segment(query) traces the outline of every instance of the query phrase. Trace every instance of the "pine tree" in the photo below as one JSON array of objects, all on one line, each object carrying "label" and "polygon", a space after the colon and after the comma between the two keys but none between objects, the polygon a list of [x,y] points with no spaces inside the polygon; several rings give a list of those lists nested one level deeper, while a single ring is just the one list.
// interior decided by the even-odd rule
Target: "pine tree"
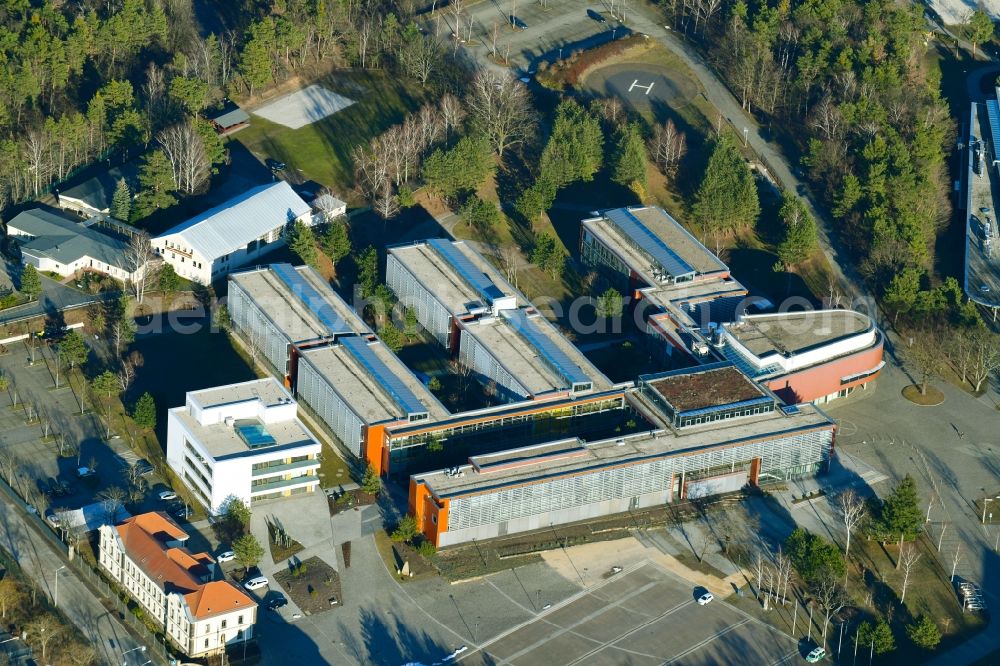
[{"label": "pine tree", "polygon": [[361,254],[357,261],[358,271],[357,281],[363,298],[369,298],[374,294],[378,281],[378,255],[376,250],[373,246],[369,245]]},{"label": "pine tree", "polygon": [[74,330],[66,334],[59,343],[58,348],[58,352],[61,362],[71,368],[85,363],[89,355],[89,351],[83,338],[78,331]]},{"label": "pine tree", "polygon": [[42,285],[40,277],[35,267],[31,264],[25,264],[20,277],[20,291],[31,300],[35,300],[42,293]]},{"label": "pine tree", "polygon": [[133,213],[132,220],[141,219],[160,209],[168,208],[175,203],[176,199],[172,193],[176,190],[176,185],[171,164],[162,150],[155,150],[146,155],[140,167],[138,180],[140,187]]},{"label": "pine tree", "polygon": [[155,428],[157,420],[155,400],[149,392],[144,392],[135,404],[132,415],[133,420],[139,427],[150,430]]},{"label": "pine tree", "polygon": [[320,240],[321,246],[325,254],[328,256],[335,266],[345,257],[350,253],[352,248],[346,224],[338,220],[334,220],[329,223],[321,235]]},{"label": "pine tree", "polygon": [[372,495],[378,495],[381,491],[381,481],[377,472],[372,465],[367,465],[361,485],[361,490]]},{"label": "pine tree", "polygon": [[884,538],[906,540],[913,540],[923,529],[925,518],[920,508],[916,482],[908,473],[895,487],[890,495],[886,497],[882,504],[879,523]]},{"label": "pine tree", "polygon": [[929,616],[923,615],[912,623],[906,626],[906,631],[908,636],[913,643],[919,647],[929,651],[935,649],[941,640],[941,633],[935,622]]},{"label": "pine tree", "polygon": [[646,173],[646,150],[639,127],[636,123],[629,123],[620,129],[617,140],[612,160],[612,177],[613,181],[626,187],[632,187],[638,183],[644,190],[647,184]]},{"label": "pine tree", "polygon": [[543,232],[536,236],[534,248],[532,252],[531,261],[554,278],[558,278],[562,273],[565,263],[565,256],[561,250],[557,245],[555,239],[549,233]]},{"label": "pine tree", "polygon": [[724,134],[717,140],[695,199],[693,209],[694,217],[704,232],[712,234],[718,237],[739,229],[753,226],[760,213],[760,205],[755,181],[749,167],[728,134]]},{"label": "pine tree", "polygon": [[289,232],[287,241],[289,249],[293,252],[306,264],[312,266],[316,266],[317,254],[315,235],[310,227],[301,222],[296,222]]},{"label": "pine tree", "polygon": [[557,108],[552,132],[541,156],[540,171],[558,189],[569,183],[581,180],[589,183],[603,162],[604,135],[598,118],[572,99],[564,99]]},{"label": "pine tree", "polygon": [[130,220],[130,215],[132,203],[132,193],[126,181],[122,178],[118,182],[114,191],[110,209],[111,216],[119,220],[126,221]]},{"label": "pine tree", "polygon": [[790,192],[785,192],[783,199],[783,204],[779,212],[779,216],[783,225],[784,236],[778,247],[778,260],[787,267],[797,264],[808,259],[817,246],[817,233],[815,223],[802,200]]}]

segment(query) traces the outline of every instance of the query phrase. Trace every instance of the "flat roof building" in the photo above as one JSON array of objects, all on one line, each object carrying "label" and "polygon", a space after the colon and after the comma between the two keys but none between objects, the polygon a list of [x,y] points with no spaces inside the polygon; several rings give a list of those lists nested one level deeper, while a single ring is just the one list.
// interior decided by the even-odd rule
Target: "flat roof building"
[{"label": "flat roof building", "polygon": [[298,365],[297,392],[300,400],[324,421],[350,453],[368,461],[381,471],[388,467],[388,453],[382,449],[384,427],[396,423],[418,423],[445,418],[450,413],[412,372],[381,342],[362,337],[344,337],[332,345],[303,350]]},{"label": "flat roof building", "polygon": [[227,304],[232,325],[246,345],[254,346],[269,362],[275,372],[284,378],[286,386],[295,386],[296,355],[303,349],[331,342],[343,336],[358,335],[371,335],[371,330],[363,320],[329,285],[315,270],[307,266],[295,267],[283,263],[230,274]]},{"label": "flat roof building", "polygon": [[[835,424],[812,404],[785,408],[767,390],[744,377],[730,364],[718,364],[712,368],[644,377],[644,387],[632,397],[645,402],[651,393],[673,400],[674,415],[662,410],[663,401],[646,407],[660,410],[666,426],[657,430],[590,442],[571,438],[469,458],[467,464],[410,477],[410,510],[424,534],[439,547],[495,537],[639,509],[683,499],[739,490],[742,486],[812,474],[826,465],[832,448]],[[711,395],[699,398],[700,389],[720,383]]]},{"label": "flat roof building", "polygon": [[525,299],[504,279],[494,267],[466,243],[461,241],[455,242],[443,239],[430,239],[405,245],[392,246],[387,249],[386,283],[405,306],[413,308],[421,325],[443,346],[453,351],[458,348],[458,323],[484,316],[497,316],[501,311],[515,308],[526,303]]},{"label": "flat roof building", "polygon": [[849,394],[876,378],[883,366],[883,336],[870,317],[855,311],[835,309],[744,316],[735,322],[722,324],[713,339],[717,353],[738,364],[745,372],[763,383],[788,403],[815,402],[821,404]]},{"label": "flat roof building", "polygon": [[272,378],[268,378],[186,393],[186,405],[170,409],[167,416],[167,463],[191,491],[213,514],[222,511],[228,498],[234,495],[248,505],[254,502],[313,491],[318,485],[319,456],[322,446],[298,418],[297,404],[287,389]]}]

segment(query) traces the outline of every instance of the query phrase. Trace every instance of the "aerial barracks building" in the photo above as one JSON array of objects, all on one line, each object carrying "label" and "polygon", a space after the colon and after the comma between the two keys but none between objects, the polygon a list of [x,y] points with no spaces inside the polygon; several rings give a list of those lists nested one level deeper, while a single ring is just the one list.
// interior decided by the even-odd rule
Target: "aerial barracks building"
[{"label": "aerial barracks building", "polygon": [[825,403],[848,395],[876,378],[882,366],[883,336],[871,319],[858,311],[832,310],[745,315],[747,307],[764,299],[755,298],[730,274],[730,269],[662,209],[647,207],[615,209],[582,221],[581,250],[585,262],[625,279],[640,307],[646,307],[646,331],[655,348],[666,350],[670,355],[683,354],[699,364],[728,359],[790,403],[807,402]]},{"label": "aerial barracks building", "polygon": [[493,387],[498,398],[507,402],[544,399],[555,399],[611,389],[611,383],[580,351],[530,305],[485,259],[463,242],[433,239],[388,249],[387,282],[405,306],[414,308],[419,322],[486,385]]},{"label": "aerial barracks building", "polygon": [[425,536],[439,547],[533,530],[666,503],[737,490],[745,485],[815,473],[826,465],[833,447],[835,424],[813,405],[784,406],[774,394],[745,376],[731,364],[719,363],[699,368],[641,377],[638,391],[630,395],[645,410],[654,410],[659,427],[652,431],[589,442],[574,437],[470,458],[467,464],[411,476],[408,507]]}]

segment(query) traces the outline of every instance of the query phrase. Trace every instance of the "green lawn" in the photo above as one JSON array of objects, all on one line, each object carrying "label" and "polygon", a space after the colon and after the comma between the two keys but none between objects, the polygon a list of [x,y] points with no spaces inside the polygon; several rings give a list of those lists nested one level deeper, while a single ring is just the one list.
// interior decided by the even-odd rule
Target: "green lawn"
[{"label": "green lawn", "polygon": [[355,104],[320,121],[294,130],[253,115],[250,127],[234,135],[234,140],[242,143],[258,156],[275,158],[302,172],[304,178],[332,187],[342,195],[353,188],[354,175],[351,153],[355,146],[367,144],[371,139],[389,127],[402,121],[406,114],[419,108],[427,99],[428,93],[418,86],[392,77],[385,72],[337,72],[316,81],[337,93],[355,100]]}]

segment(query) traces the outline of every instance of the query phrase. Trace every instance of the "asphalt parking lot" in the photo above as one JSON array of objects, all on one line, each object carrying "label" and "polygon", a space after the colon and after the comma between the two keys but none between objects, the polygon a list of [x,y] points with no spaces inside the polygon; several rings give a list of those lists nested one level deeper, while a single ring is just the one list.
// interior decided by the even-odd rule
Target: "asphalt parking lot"
[{"label": "asphalt parking lot", "polygon": [[466,665],[511,664],[521,666],[551,664],[617,665],[622,664],[776,664],[794,660],[799,656],[799,648],[792,638],[747,616],[717,599],[704,607],[696,604],[694,587],[652,563],[647,563],[610,578],[606,583],[554,606],[537,617],[486,643],[479,650],[459,656],[458,661]]}]

